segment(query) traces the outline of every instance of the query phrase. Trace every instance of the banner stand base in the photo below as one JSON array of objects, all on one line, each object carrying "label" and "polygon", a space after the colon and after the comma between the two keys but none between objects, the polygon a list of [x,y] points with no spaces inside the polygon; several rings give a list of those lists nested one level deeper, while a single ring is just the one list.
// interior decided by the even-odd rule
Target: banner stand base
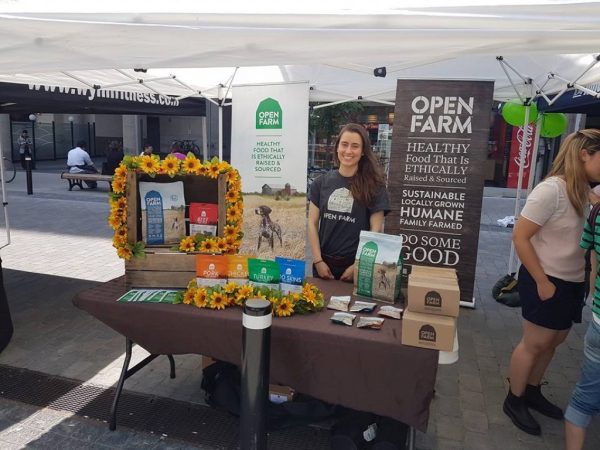
[{"label": "banner stand base", "polygon": [[472,308],[470,309],[475,309],[475,299],[473,296],[473,301],[471,302],[464,301],[460,301],[460,306],[465,307]]}]

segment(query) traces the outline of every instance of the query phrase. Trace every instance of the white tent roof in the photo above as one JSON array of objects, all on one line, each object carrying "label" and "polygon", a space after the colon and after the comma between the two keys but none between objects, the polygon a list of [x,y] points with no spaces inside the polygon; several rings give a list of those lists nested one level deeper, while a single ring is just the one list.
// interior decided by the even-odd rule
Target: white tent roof
[{"label": "white tent roof", "polygon": [[[287,2],[283,1],[221,2],[215,5],[179,0],[162,1],[144,0],[88,2],[72,1],[0,0],[0,81],[57,85],[78,87],[119,83],[131,77],[142,79],[174,74],[183,84],[171,80],[162,80],[121,88],[128,90],[156,89],[163,93],[186,96],[192,93],[188,86],[209,96],[217,96],[215,85],[226,84],[238,65],[234,83],[290,81],[308,80],[313,88],[311,100],[333,100],[358,96],[394,101],[396,78],[492,79],[496,81],[495,95],[497,99],[515,98],[515,94],[505,72],[495,58],[500,55],[525,77],[530,77],[547,92],[557,91],[566,83],[556,79],[546,82],[550,71],[572,82],[594,61],[600,39],[600,2],[542,1],[454,1],[450,7],[441,1],[385,1],[355,2],[347,0]],[[587,84],[600,80],[600,67],[595,67],[577,82]],[[386,66],[387,77],[374,77],[373,69]],[[133,72],[132,68],[149,69],[147,73]]]}]

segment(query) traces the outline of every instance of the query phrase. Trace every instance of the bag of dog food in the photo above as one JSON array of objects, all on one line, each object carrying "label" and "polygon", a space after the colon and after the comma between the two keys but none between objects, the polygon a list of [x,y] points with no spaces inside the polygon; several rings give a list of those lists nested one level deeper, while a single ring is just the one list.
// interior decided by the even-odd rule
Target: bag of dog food
[{"label": "bag of dog food", "polygon": [[227,261],[227,277],[229,282],[234,282],[240,284],[248,284],[248,255],[226,255]]},{"label": "bag of dog food", "polygon": [[280,257],[276,257],[275,260],[279,265],[280,271],[280,284],[281,290],[285,293],[291,292],[294,293],[298,293],[302,291],[305,275],[305,262],[301,260]]},{"label": "bag of dog food", "polygon": [[159,245],[177,243],[186,234],[185,225],[185,202],[183,181],[165,183],[151,182],[139,182],[139,190],[142,219],[142,240],[148,244]]},{"label": "bag of dog food", "polygon": [[248,267],[249,283],[254,286],[261,287],[280,290],[280,270],[279,265],[276,261],[264,259],[248,258]]},{"label": "bag of dog food", "polygon": [[402,237],[398,236],[366,231],[361,231],[358,249],[356,255],[354,283],[355,287],[354,294],[393,303],[397,301],[400,293],[403,260],[401,255],[402,245]]},{"label": "bag of dog food", "polygon": [[210,255],[196,254],[196,279],[198,287],[210,287],[218,285],[223,286],[227,283],[227,269],[228,271],[227,255]]}]

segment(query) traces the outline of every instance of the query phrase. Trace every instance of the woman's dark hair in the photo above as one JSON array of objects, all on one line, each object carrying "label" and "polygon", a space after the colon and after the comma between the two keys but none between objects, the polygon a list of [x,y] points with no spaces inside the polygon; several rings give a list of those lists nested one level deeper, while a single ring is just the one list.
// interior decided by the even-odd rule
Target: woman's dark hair
[{"label": "woman's dark hair", "polygon": [[363,155],[359,160],[357,172],[352,178],[350,182],[350,190],[354,199],[366,207],[370,206],[375,196],[380,189],[385,186],[385,180],[383,172],[375,155],[372,150],[368,133],[362,125],[353,123],[349,123],[342,128],[336,140],[334,148],[334,160],[339,167],[339,159],[337,153],[341,138],[344,132],[349,132],[358,134],[361,138]]}]

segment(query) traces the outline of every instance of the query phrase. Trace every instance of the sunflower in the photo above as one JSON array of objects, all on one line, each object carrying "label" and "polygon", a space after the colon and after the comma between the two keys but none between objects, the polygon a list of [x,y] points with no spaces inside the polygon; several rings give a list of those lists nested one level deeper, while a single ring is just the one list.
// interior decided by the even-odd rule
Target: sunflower
[{"label": "sunflower", "polygon": [[187,305],[192,304],[192,303],[194,300],[196,292],[196,289],[192,287],[193,288],[188,289],[184,294],[183,301],[183,303]]},{"label": "sunflower", "polygon": [[195,250],[195,242],[194,237],[190,236],[188,236],[181,241],[179,246],[179,250],[185,252],[191,252]]},{"label": "sunflower", "polygon": [[127,244],[127,236],[123,236],[116,234],[115,234],[113,238],[113,246],[116,247],[125,246],[123,245]]},{"label": "sunflower", "polygon": [[124,227],[119,227],[119,228],[115,230],[115,237],[125,237],[123,238],[127,239],[128,232],[127,228],[123,226]]},{"label": "sunflower", "polygon": [[240,287],[236,296],[236,304],[240,305],[251,296],[253,295],[254,290],[252,286],[247,284]]},{"label": "sunflower", "polygon": [[217,178],[220,171],[219,166],[220,165],[211,163],[208,167],[207,169],[208,173],[208,176],[211,178]]},{"label": "sunflower", "polygon": [[230,282],[226,283],[223,289],[226,294],[231,294],[235,292],[235,291],[238,287],[237,283],[233,282]]},{"label": "sunflower", "polygon": [[227,172],[231,168],[230,164],[226,161],[221,161],[217,164],[220,172],[223,173]]},{"label": "sunflower", "polygon": [[126,166],[124,164],[120,164],[115,170],[114,175],[115,178],[126,178],[128,170]]},{"label": "sunflower", "polygon": [[184,171],[188,174],[197,174],[201,166],[201,162],[194,156],[187,156],[183,162],[182,163],[182,167]]},{"label": "sunflower", "polygon": [[275,309],[275,315],[279,317],[288,317],[292,315],[293,313],[293,306],[290,300],[286,297],[284,297],[276,304]]},{"label": "sunflower", "polygon": [[226,225],[224,228],[223,234],[225,238],[230,237],[236,237],[238,232],[238,228],[230,225]]},{"label": "sunflower", "polygon": [[210,307],[213,309],[225,309],[229,302],[225,295],[217,291],[218,292],[214,292],[211,296]]},{"label": "sunflower", "polygon": [[205,239],[205,240],[201,242],[200,248],[200,252],[201,251],[205,253],[213,253],[217,250],[217,246],[215,240],[211,239]]},{"label": "sunflower", "polygon": [[208,174],[208,167],[205,165],[201,165],[199,169],[198,170],[198,175],[203,176],[207,176]]},{"label": "sunflower", "polygon": [[194,299],[194,303],[197,307],[202,308],[206,307],[208,302],[207,301],[207,293],[206,289],[202,288],[198,288],[195,293]]},{"label": "sunflower", "polygon": [[119,209],[126,209],[127,205],[127,201],[126,197],[120,197],[116,200],[115,204],[116,203]]},{"label": "sunflower", "polygon": [[240,217],[240,213],[239,209],[235,206],[230,206],[232,207],[227,208],[226,216],[226,220],[232,222],[237,222],[237,221]]},{"label": "sunflower", "polygon": [[303,292],[303,296],[306,302],[311,304],[315,306],[317,302],[317,300],[316,295],[312,289],[308,290],[304,290]]},{"label": "sunflower", "polygon": [[162,171],[171,177],[175,176],[179,170],[180,166],[180,160],[173,156],[168,156],[161,162],[161,167]]},{"label": "sunflower", "polygon": [[124,180],[119,178],[114,178],[111,184],[112,188],[112,191],[116,194],[124,193],[126,184]]},{"label": "sunflower", "polygon": [[151,174],[156,173],[160,167],[160,163],[157,159],[152,156],[144,155],[141,159],[140,167],[144,173]]},{"label": "sunflower", "polygon": [[132,252],[127,245],[122,247],[118,247],[117,249],[117,253],[120,258],[127,260],[131,259],[132,255]]},{"label": "sunflower", "polygon": [[220,238],[218,239],[217,240],[216,247],[218,251],[222,253],[228,249],[228,245],[225,238]]},{"label": "sunflower", "polygon": [[109,224],[113,230],[116,230],[122,226],[122,220],[120,216],[120,215],[115,214],[111,213],[109,216],[108,221]]},{"label": "sunflower", "polygon": [[237,200],[239,196],[239,192],[236,190],[229,189],[226,193],[226,198],[227,202],[232,203],[233,203]]}]

